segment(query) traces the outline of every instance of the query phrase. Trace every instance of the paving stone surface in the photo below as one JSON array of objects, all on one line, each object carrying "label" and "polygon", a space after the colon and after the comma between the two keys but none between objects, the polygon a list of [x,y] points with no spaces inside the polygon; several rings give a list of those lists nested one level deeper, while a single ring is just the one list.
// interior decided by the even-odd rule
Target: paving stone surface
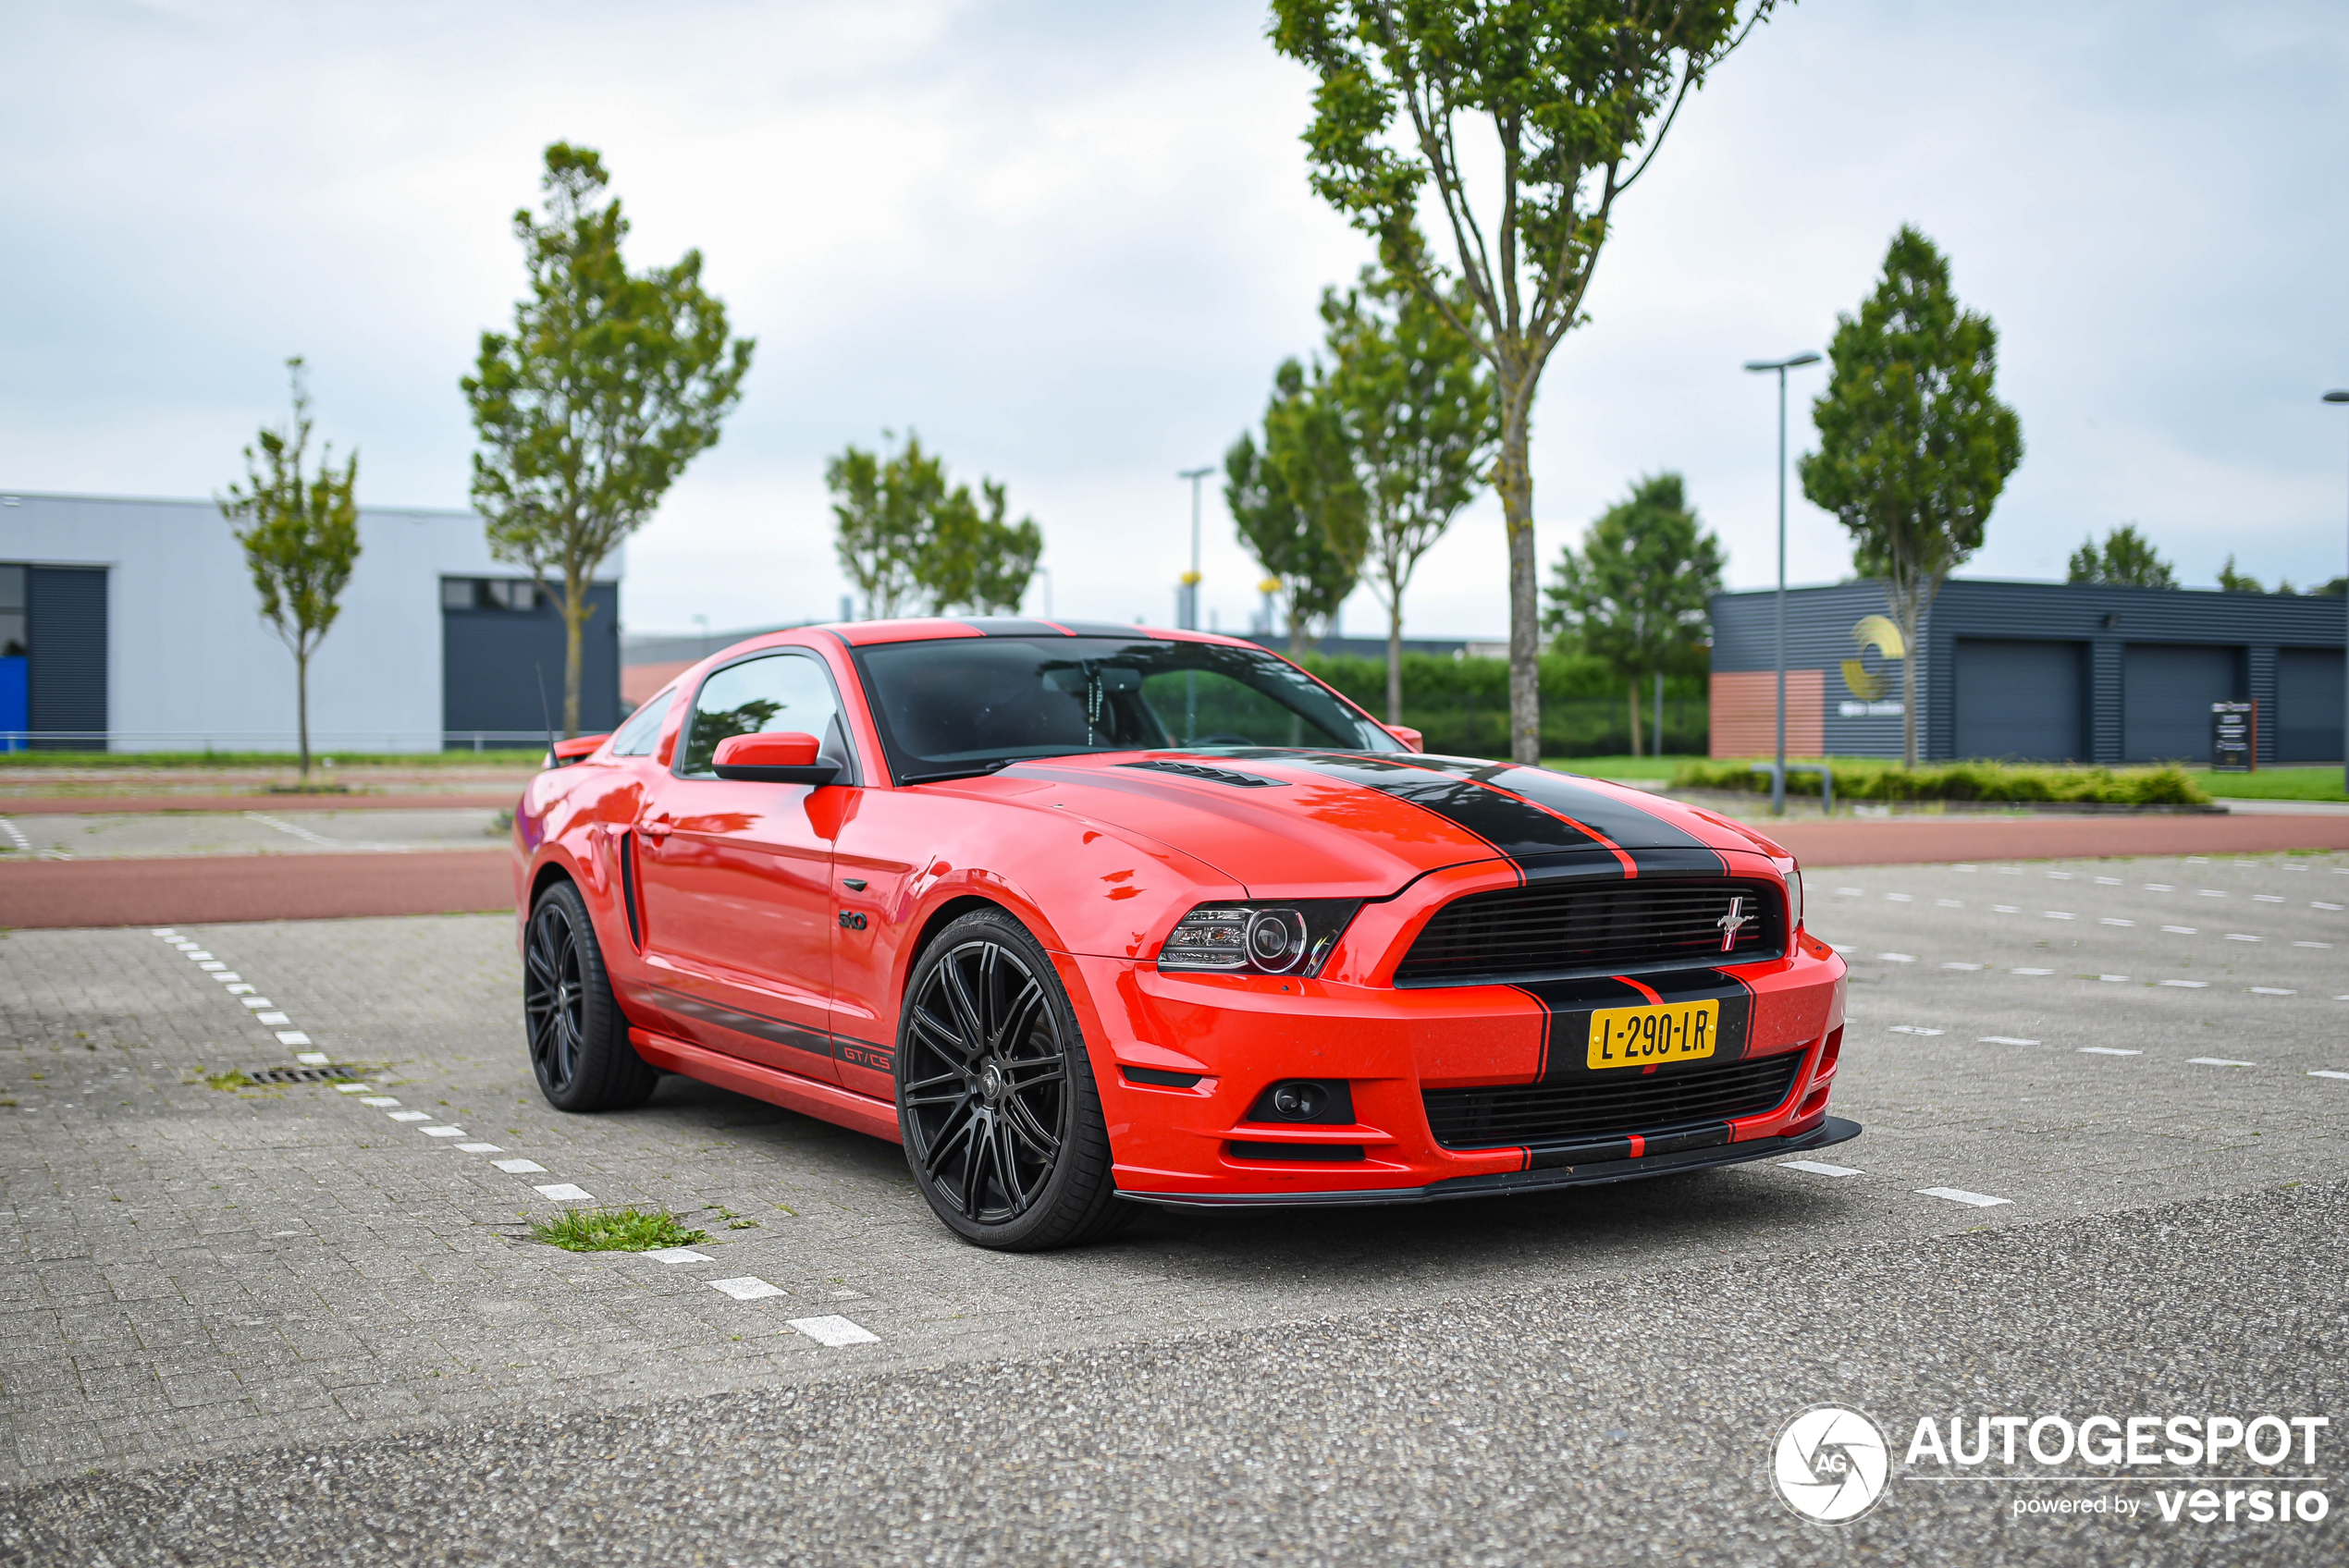
[{"label": "paving stone surface", "polygon": [[[1846,1067],[1835,1107],[1870,1130],[1822,1158],[1861,1173],[1845,1179],[1768,1166],[1543,1196],[1370,1211],[1150,1216],[1112,1244],[1047,1256],[1002,1256],[960,1245],[929,1215],[892,1145],[675,1078],[638,1112],[568,1118],[537,1098],[522,1046],[510,919],[481,916],[221,925],[180,931],[192,954],[148,930],[13,931],[0,948],[0,1482],[38,1488],[191,1461],[595,1416],[790,1390],[904,1390],[935,1372],[1090,1353],[1187,1365],[1222,1334],[1276,1348],[1288,1326],[1339,1321],[1367,1335],[1456,1310],[1486,1324],[1521,1296],[1601,1302],[1616,1284],[1814,1268],[1802,1259],[1929,1256],[1937,1238],[2011,1234],[2053,1278],[2097,1288],[2072,1234],[2108,1216],[2124,1231],[2161,1205],[2212,1205],[2218,1219],[2349,1176],[2349,858],[2320,856],[1822,870],[1810,878],[1811,924],[1853,963]],[[701,1261],[557,1251],[529,1233],[562,1206],[535,1189],[566,1182],[601,1205],[670,1208],[704,1231]],[[315,1082],[249,1087],[219,1074],[289,1067],[306,1050],[363,1070],[372,1095]],[[1417,1354],[1433,1382],[1479,1374],[1465,1344],[1433,1334]],[[838,1316],[878,1338],[828,1345],[791,1324]],[[2232,1364],[2289,1379],[2281,1345],[2242,1347]],[[2336,1206],[2315,1210],[2307,1244],[2341,1256]],[[1962,1303],[1932,1332],[1982,1351]],[[2230,1309],[2207,1280],[2184,1306],[2217,1324]],[[1925,1194],[1931,1187],[2008,1199],[1986,1209]],[[1606,1376],[1617,1353],[1595,1339],[1583,1370]],[[773,1289],[740,1301],[710,1282],[748,1279]]]}]

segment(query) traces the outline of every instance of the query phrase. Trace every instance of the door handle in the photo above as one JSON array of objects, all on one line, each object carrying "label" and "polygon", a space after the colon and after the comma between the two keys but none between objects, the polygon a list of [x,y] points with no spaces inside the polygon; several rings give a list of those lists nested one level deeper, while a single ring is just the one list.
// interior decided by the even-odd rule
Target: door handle
[{"label": "door handle", "polygon": [[666,838],[673,829],[674,824],[668,818],[650,818],[641,821],[637,826],[637,831],[646,838],[657,842]]}]

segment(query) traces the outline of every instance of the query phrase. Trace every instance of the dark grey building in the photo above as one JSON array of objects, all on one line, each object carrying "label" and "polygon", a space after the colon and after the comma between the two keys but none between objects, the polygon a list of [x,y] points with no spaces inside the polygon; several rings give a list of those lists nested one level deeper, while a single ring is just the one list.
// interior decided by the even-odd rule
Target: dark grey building
[{"label": "dark grey building", "polygon": [[[1791,755],[1900,755],[1901,748],[1901,658],[1916,656],[1919,753],[1927,759],[1979,757],[2112,764],[2209,760],[2211,703],[2257,702],[2261,765],[2340,762],[2343,757],[2344,600],[2341,595],[2290,595],[1953,579],[1941,588],[1911,651],[1892,637],[1882,587],[1874,581],[1788,591],[1788,741]],[[1774,594],[1766,590],[1717,594],[1712,602],[1713,755],[1765,755],[1775,745]]]}]

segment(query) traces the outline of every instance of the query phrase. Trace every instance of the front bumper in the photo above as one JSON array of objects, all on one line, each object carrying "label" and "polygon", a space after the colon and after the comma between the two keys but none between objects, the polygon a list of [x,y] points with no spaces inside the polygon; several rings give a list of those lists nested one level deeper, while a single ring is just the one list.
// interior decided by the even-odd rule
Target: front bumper
[{"label": "front bumper", "polygon": [[[1704,1121],[1588,1130],[1570,1141],[1447,1147],[1432,1130],[1427,1096],[1433,1091],[1621,1085],[1633,1068],[1590,1073],[1581,1064],[1588,1017],[1541,988],[1501,985],[1403,990],[1293,977],[1167,974],[1142,962],[1062,956],[1071,995],[1081,999],[1120,1194],[1140,1201],[1191,1206],[1413,1202],[1604,1182],[1735,1163],[1842,1141],[1859,1129],[1826,1116],[1841,1043],[1845,968],[1831,949],[1806,938],[1790,958],[1709,974],[1744,1013],[1742,1042],[1722,1063],[1787,1058],[1784,1093]],[[1347,1083],[1356,1121],[1345,1126],[1250,1120],[1267,1088],[1289,1078]]]}]

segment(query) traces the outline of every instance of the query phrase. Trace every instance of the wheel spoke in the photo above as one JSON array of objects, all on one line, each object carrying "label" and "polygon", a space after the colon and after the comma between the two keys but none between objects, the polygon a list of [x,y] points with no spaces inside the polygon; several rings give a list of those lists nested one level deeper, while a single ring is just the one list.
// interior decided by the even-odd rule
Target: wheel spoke
[{"label": "wheel spoke", "polygon": [[991,1138],[991,1131],[984,1116],[973,1113],[974,1135],[965,1143],[965,1158],[963,1162],[962,1209],[966,1218],[977,1219],[978,1216],[983,1172],[982,1160],[985,1144]]},{"label": "wheel spoke", "polygon": [[1029,1021],[1042,1006],[1044,995],[1040,983],[1030,975],[1027,985],[1005,1011],[1003,1022],[998,1033],[990,1036],[990,1045],[999,1050],[1015,1048],[1025,1035]]},{"label": "wheel spoke", "polygon": [[925,1155],[925,1167],[935,1179],[948,1158],[958,1145],[967,1143],[979,1119],[976,1108],[967,1109],[959,1121],[953,1121],[940,1130],[940,1133]]},{"label": "wheel spoke", "polygon": [[1049,1164],[1059,1149],[1059,1139],[1045,1129],[1031,1109],[1021,1099],[1012,1098],[1005,1101],[1006,1121],[1013,1131],[1036,1152],[1039,1158]]},{"label": "wheel spoke", "polygon": [[1055,1054],[1049,1057],[1011,1059],[1001,1062],[1000,1069],[1008,1085],[1015,1091],[1037,1087],[1062,1077],[1065,1060],[1064,1055]]},{"label": "wheel spoke", "polygon": [[952,1071],[923,1079],[909,1081],[904,1085],[904,1091],[909,1095],[950,1082],[967,1085],[972,1076],[967,1070],[957,1068]]},{"label": "wheel spoke", "polygon": [[954,1015],[954,1019],[965,1053],[974,1054],[984,1048],[988,1036],[980,1017],[979,1005],[970,994],[954,954],[941,965],[937,973],[943,980],[943,989]]},{"label": "wheel spoke", "polygon": [[916,1003],[909,1011],[910,1022],[916,1034],[941,1056],[951,1051],[955,1059],[967,1059],[972,1053],[954,1024],[940,1020],[924,1004]]},{"label": "wheel spoke", "polygon": [[990,1139],[990,1147],[1006,1199],[1014,1215],[1025,1209],[1028,1201],[1028,1194],[1019,1182],[1016,1171],[1017,1157],[1001,1118],[998,1118],[996,1136]]}]

